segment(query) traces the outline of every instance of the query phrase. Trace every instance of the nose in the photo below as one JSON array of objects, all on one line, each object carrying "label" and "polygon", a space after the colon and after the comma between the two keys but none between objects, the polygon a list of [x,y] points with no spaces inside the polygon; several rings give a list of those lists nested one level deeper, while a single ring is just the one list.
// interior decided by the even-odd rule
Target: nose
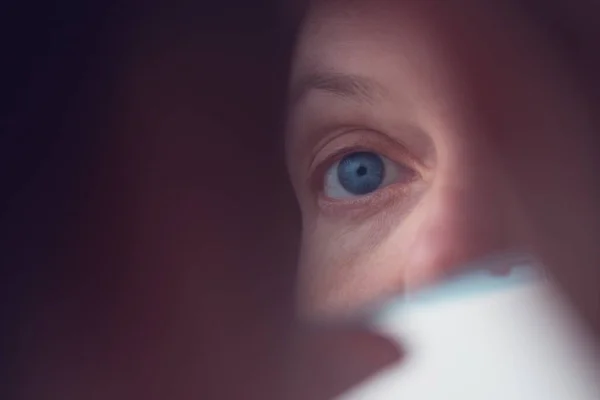
[{"label": "nose", "polygon": [[404,269],[404,284],[408,289],[435,281],[450,273],[456,273],[458,269],[472,261],[503,251],[512,250],[519,246],[519,226],[523,222],[518,216],[517,209],[509,179],[498,166],[493,157],[493,153],[487,153],[481,148],[465,151],[456,152],[457,157],[442,159],[428,187],[423,193],[417,206],[406,222],[404,236],[410,238],[410,247]]}]

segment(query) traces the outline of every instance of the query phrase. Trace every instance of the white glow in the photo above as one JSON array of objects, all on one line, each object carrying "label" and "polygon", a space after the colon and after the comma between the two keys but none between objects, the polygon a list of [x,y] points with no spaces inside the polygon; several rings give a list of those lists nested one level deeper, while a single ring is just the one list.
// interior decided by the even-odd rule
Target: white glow
[{"label": "white glow", "polygon": [[339,398],[345,400],[553,400],[600,400],[600,364],[591,339],[549,284],[536,281],[477,293],[444,301],[428,301],[400,304],[380,315],[378,325],[381,330],[400,340],[409,354],[401,365],[392,367]]}]

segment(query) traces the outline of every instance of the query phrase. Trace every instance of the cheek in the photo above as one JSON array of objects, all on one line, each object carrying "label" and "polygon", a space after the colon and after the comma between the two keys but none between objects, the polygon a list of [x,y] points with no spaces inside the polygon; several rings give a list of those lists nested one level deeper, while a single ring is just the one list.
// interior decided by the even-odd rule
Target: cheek
[{"label": "cheek", "polygon": [[328,222],[319,220],[314,229],[304,231],[300,272],[299,305],[301,313],[311,315],[320,314],[344,314],[378,298],[401,292],[403,287],[405,256],[410,252],[411,240],[407,233],[411,227],[403,223],[407,216],[406,210],[399,211],[390,209],[362,221],[349,224],[339,220]]},{"label": "cheek", "polygon": [[[473,157],[470,164],[461,156],[462,163],[471,165],[464,170],[475,170],[479,172],[455,176],[456,169],[445,166],[442,174],[416,195],[411,209],[391,206],[368,218],[350,223],[347,219],[337,219],[328,222],[317,216],[315,226],[304,233],[300,305],[306,313],[346,313],[369,302],[399,293],[432,282],[468,262],[486,255],[515,247],[521,239],[517,231],[518,220],[512,200],[505,195],[512,193],[503,182],[502,176],[494,173],[492,163],[481,164]],[[487,164],[488,172],[481,171]],[[458,158],[452,163],[459,165]]]}]

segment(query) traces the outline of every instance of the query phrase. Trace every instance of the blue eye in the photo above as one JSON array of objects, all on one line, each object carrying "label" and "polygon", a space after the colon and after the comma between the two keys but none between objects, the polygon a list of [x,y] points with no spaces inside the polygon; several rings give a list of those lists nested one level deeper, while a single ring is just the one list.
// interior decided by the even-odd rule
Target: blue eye
[{"label": "blue eye", "polygon": [[409,176],[412,171],[395,163],[384,157],[372,152],[361,151],[348,154],[330,168],[326,173],[324,185],[324,194],[330,198],[343,198],[363,196],[376,191],[381,188],[393,183],[400,178],[405,178]]},{"label": "blue eye", "polygon": [[341,186],[347,191],[354,195],[364,195],[377,190],[383,181],[385,169],[383,161],[378,155],[368,152],[357,152],[346,156],[337,164],[337,176]]}]

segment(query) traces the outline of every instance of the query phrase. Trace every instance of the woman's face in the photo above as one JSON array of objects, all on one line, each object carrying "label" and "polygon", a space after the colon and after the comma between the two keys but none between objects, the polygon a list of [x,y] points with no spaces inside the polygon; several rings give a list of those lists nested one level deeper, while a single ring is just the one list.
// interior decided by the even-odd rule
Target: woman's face
[{"label": "woman's face", "polygon": [[487,254],[526,247],[529,232],[528,212],[516,190],[524,186],[545,198],[569,191],[569,166],[560,165],[566,154],[580,150],[564,133],[579,128],[569,87],[556,64],[517,15],[491,1],[469,1],[367,0],[363,1],[320,1],[311,6],[300,36],[293,68],[287,139],[289,169],[303,214],[303,237],[299,299],[302,312],[312,315],[348,312],[370,301],[430,282],[452,268]]}]

